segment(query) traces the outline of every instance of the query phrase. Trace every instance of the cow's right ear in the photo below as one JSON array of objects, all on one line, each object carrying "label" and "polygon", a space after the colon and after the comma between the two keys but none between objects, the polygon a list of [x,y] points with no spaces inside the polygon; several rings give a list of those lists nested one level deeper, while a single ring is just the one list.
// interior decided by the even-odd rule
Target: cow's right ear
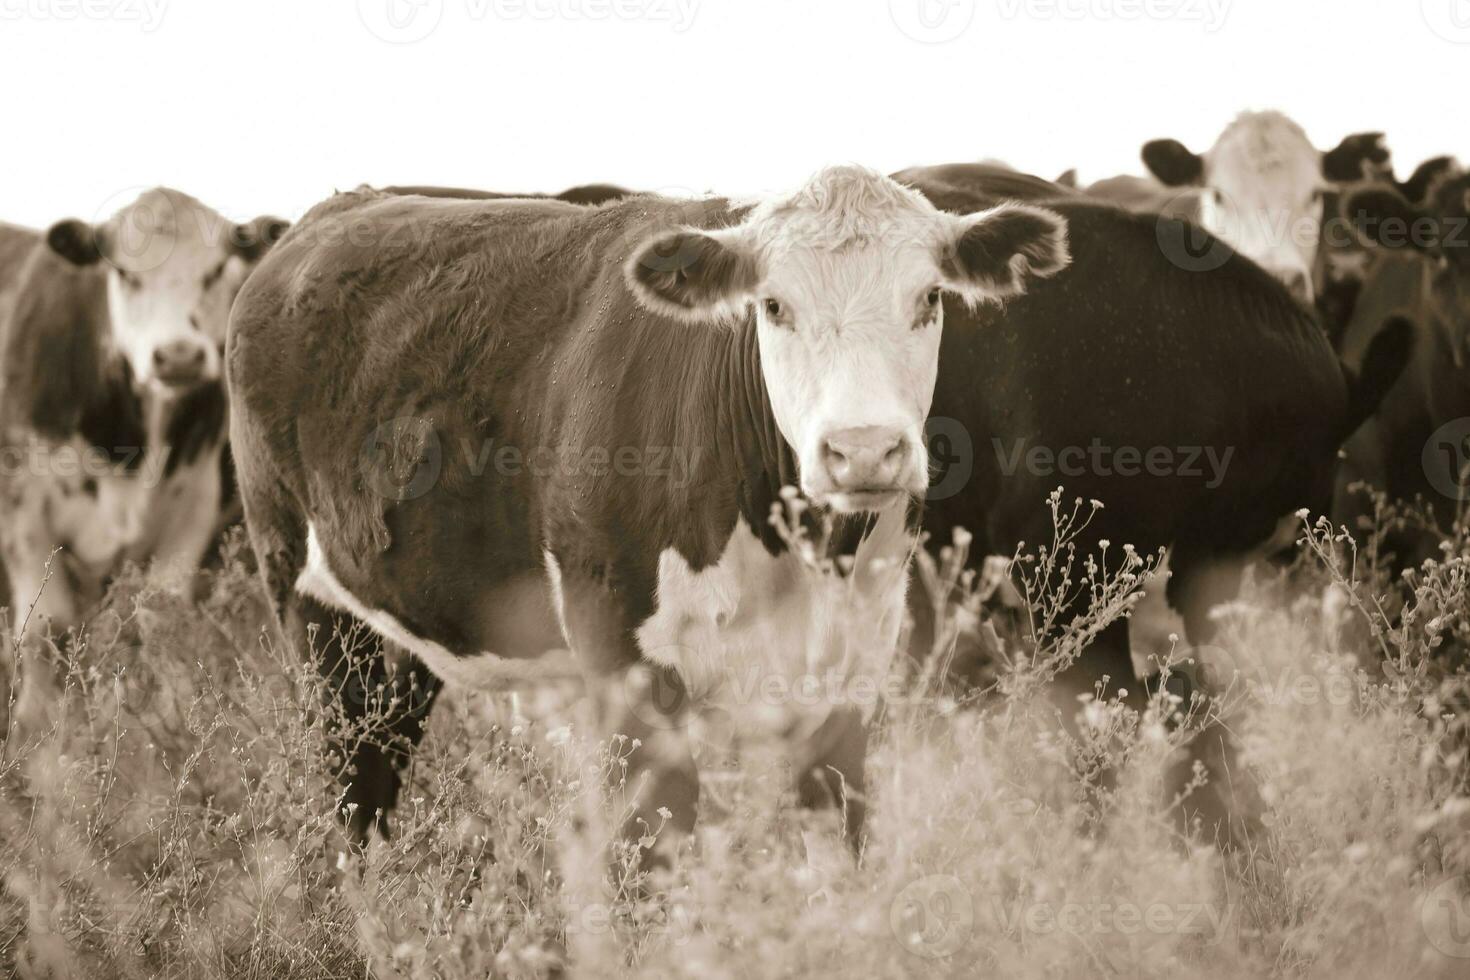
[{"label": "cow's right ear", "polygon": [[1151,140],[1142,147],[1141,155],[1145,166],[1158,180],[1167,186],[1176,187],[1202,185],[1204,180],[1204,159],[1174,139]]},{"label": "cow's right ear", "polygon": [[65,219],[53,225],[46,234],[47,245],[54,252],[76,266],[91,266],[102,259],[101,245],[98,233],[94,227],[78,219]]},{"label": "cow's right ear", "polygon": [[640,303],[652,311],[683,320],[698,321],[734,315],[744,309],[760,281],[758,262],[735,229],[715,232],[682,229],[665,232],[644,242],[634,253],[625,268],[625,276],[631,290]]},{"label": "cow's right ear", "polygon": [[1425,235],[1428,225],[1438,225],[1431,217],[1400,195],[1396,190],[1383,186],[1370,184],[1352,190],[1345,194],[1340,209],[1343,218],[1366,245],[1394,249],[1410,248],[1425,250],[1434,245],[1437,234]]},{"label": "cow's right ear", "polygon": [[233,252],[248,262],[255,263],[290,229],[290,222],[274,216],[259,216],[251,222],[235,225],[231,231],[229,244]]},{"label": "cow's right ear", "polygon": [[1377,132],[1365,132],[1346,136],[1335,149],[1322,153],[1322,174],[1327,181],[1335,183],[1351,183],[1386,172],[1391,173],[1391,154],[1384,142],[1384,134]]},{"label": "cow's right ear", "polygon": [[1070,263],[1067,222],[1062,215],[1039,207],[1009,202],[986,211],[978,212],[955,219],[956,238],[950,245],[941,266],[945,279],[944,285],[971,306],[989,299],[1003,299],[1023,294],[1029,277],[1044,278],[1057,274]]}]

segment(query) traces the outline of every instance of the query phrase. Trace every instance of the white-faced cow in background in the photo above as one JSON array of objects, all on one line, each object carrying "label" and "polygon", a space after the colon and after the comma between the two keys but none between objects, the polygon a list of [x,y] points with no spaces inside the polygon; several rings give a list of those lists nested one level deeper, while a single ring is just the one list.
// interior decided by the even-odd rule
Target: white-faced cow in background
[{"label": "white-faced cow in background", "polygon": [[1128,177],[1099,181],[1088,188],[1089,195],[1110,200],[1132,210],[1165,212],[1177,217],[1189,217],[1281,280],[1300,298],[1310,303],[1325,284],[1353,271],[1325,266],[1329,259],[1336,264],[1360,262],[1351,235],[1344,232],[1340,242],[1323,241],[1324,200],[1340,185],[1368,179],[1391,178],[1390,155],[1376,132],[1349,135],[1332,151],[1318,152],[1299,125],[1281,112],[1243,112],[1225,128],[1211,148],[1201,156],[1174,139],[1152,140],[1142,148],[1143,162],[1160,184]]},{"label": "white-faced cow in background", "polygon": [[58,632],[78,622],[123,560],[151,561],[157,581],[174,589],[187,587],[213,535],[219,513],[226,407],[220,364],[230,305],[254,263],[286,226],[277,218],[236,225],[189,196],[163,187],[149,191],[96,227],[75,219],[59,222],[43,234],[17,230],[0,238],[9,260],[0,283],[0,463],[0,494],[6,513],[0,524],[0,552],[11,595],[12,628],[17,634],[28,617],[33,631],[45,623]]},{"label": "white-faced cow in background", "polygon": [[[1049,275],[1067,264],[1064,223],[1047,210],[1014,205],[956,218],[884,177],[852,167],[823,171],[797,192],[742,210],[723,200],[673,201],[646,195],[588,209],[554,201],[465,201],[353,191],[320,204],[288,235],[247,284],[233,313],[227,365],[233,398],[232,437],[250,534],[274,605],[291,641],[313,652],[349,721],[376,705],[389,715],[380,738],[346,738],[343,813],[358,840],[385,821],[440,679],[487,687],[536,676],[548,650],[570,650],[609,731],[637,739],[628,763],[634,822],[690,828],[699,784],[682,724],[687,693],[733,705],[737,721],[787,714],[806,802],[843,799],[853,838],[861,826],[865,740],[861,716],[848,705],[814,707],[815,722],[791,703],[756,704],[769,689],[748,667],[807,675],[873,651],[890,656],[903,618],[907,560],[915,542],[910,503],[929,482],[922,430],[934,385],[945,292],[971,304],[1020,292],[1027,275]],[[768,521],[788,484],[836,522],[837,572],[814,574]],[[350,241],[314,230],[351,223]]]}]

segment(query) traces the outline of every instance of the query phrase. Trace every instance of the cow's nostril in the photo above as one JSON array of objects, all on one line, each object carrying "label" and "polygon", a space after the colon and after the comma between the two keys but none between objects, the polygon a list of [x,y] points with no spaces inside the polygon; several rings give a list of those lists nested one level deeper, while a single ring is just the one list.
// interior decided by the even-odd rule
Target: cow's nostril
[{"label": "cow's nostril", "polygon": [[848,457],[830,441],[825,441],[823,447],[823,462],[831,475],[840,480],[848,467]]}]

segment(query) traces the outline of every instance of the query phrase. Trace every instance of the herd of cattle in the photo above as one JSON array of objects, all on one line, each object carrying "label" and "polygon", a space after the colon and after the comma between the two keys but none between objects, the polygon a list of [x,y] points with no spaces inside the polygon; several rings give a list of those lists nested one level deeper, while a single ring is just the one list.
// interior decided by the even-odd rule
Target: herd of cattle
[{"label": "herd of cattle", "polygon": [[[754,201],[669,199],[597,184],[550,197],[411,186],[336,194],[293,224],[269,216],[239,226],[178,191],[155,189],[100,224],[64,220],[43,233],[0,224],[0,484],[0,545],[17,639],[82,623],[123,560],[147,561],[170,588],[185,589],[238,499],[272,607],[287,638],[315,658],[348,719],[387,710],[386,738],[345,740],[342,812],[354,836],[386,831],[400,776],[441,682],[494,686],[576,670],[609,732],[630,737],[635,822],[689,829],[699,785],[682,717],[691,704],[738,700],[743,664],[793,675],[881,662],[898,646],[910,602],[919,644],[927,641],[923,602],[912,602],[907,569],[924,532],[936,546],[967,527],[975,560],[1051,539],[1050,490],[1105,503],[1076,544],[1089,554],[1111,542],[1170,553],[1169,599],[1196,644],[1211,636],[1210,608],[1234,594],[1244,565],[1290,542],[1296,512],[1350,514],[1349,479],[1366,479],[1398,497],[1436,496],[1421,456],[1433,433],[1469,413],[1470,177],[1449,157],[1428,162],[1400,184],[1378,134],[1355,135],[1323,154],[1282,114],[1241,115],[1203,157],[1168,139],[1143,148],[1153,178],[1114,178],[1082,190],[987,163],[919,167],[886,177],[853,166],[825,169],[792,193]],[[861,833],[867,713],[857,704],[737,709],[789,736],[804,803],[841,802],[852,837]],[[1068,689],[1137,688],[1125,620],[1106,628],[1064,679]],[[962,448],[959,478],[932,472],[926,426],[938,419]],[[1090,462],[1066,471],[1021,464],[1034,449]],[[1187,450],[1224,462],[1215,472],[1178,464]],[[796,515],[797,535],[771,514]]]}]

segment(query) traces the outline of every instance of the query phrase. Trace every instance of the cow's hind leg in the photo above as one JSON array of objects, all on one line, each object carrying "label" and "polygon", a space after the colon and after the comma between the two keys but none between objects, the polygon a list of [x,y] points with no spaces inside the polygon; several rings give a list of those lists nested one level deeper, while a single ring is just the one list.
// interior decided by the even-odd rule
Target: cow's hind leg
[{"label": "cow's hind leg", "polygon": [[388,816],[396,803],[403,772],[422,736],[441,682],[420,661],[392,647],[354,617],[329,609],[308,596],[297,596],[290,604],[286,630],[302,650],[309,650],[319,669],[328,708],[329,744],[343,789],[337,809],[355,843],[364,844],[371,828],[385,838],[389,836]]},{"label": "cow's hind leg", "polygon": [[385,643],[354,616],[331,609],[297,589],[297,581],[307,561],[307,526],[291,494],[276,478],[248,428],[236,428],[236,443],[242,460],[240,485],[250,537],[268,598],[288,644],[303,658],[311,658],[317,665],[327,709],[328,741],[343,789],[338,810],[354,843],[364,844],[372,827],[387,835],[387,816],[396,801],[401,771],[421,736],[440,683],[421,663]]},{"label": "cow's hind leg", "polygon": [[[1218,706],[1212,706],[1212,699],[1224,692],[1208,689],[1203,682],[1209,671],[1193,670],[1190,675],[1198,683],[1180,695],[1198,699],[1201,706],[1208,706],[1203,723],[1190,741],[1188,755],[1170,775],[1170,786],[1179,794],[1193,777],[1196,763],[1202,768],[1207,783],[1182,797],[1181,816],[1187,824],[1198,823],[1204,836],[1236,849],[1250,848],[1252,839],[1259,836],[1258,815],[1262,805],[1255,787],[1241,763],[1228,719],[1220,716]],[[1196,551],[1177,545],[1173,559],[1174,573],[1169,585],[1169,601],[1184,618],[1188,640],[1196,648],[1209,645],[1219,632],[1210,610],[1237,597],[1248,557]],[[1209,661],[1210,652],[1197,650],[1195,659]]]}]

